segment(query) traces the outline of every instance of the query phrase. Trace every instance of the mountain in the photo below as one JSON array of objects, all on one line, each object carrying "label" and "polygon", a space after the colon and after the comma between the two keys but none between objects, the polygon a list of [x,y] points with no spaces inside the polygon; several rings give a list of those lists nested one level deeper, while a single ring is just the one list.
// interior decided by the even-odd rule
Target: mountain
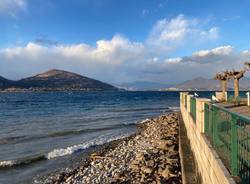
[{"label": "mountain", "polygon": [[[179,84],[174,85],[167,89],[170,90],[178,90],[197,91],[206,91],[210,90],[212,91],[221,90],[220,82],[216,80],[212,79],[208,79],[200,77],[190,80],[188,80]],[[240,80],[239,85],[241,90],[249,90],[250,88],[250,79],[249,79],[245,77]],[[232,80],[228,82],[228,90],[233,90],[233,82]]]},{"label": "mountain", "polygon": [[61,70],[52,69],[44,73],[43,73],[30,77],[19,80],[11,83],[6,83],[9,85],[2,86],[1,89],[7,91],[24,91],[22,90],[29,91],[93,91],[114,90],[118,90],[114,86],[104,83],[100,81],[96,80],[74,73]]},{"label": "mountain", "polygon": [[153,90],[157,90],[164,89],[168,87],[170,87],[170,85],[168,85],[160,83],[145,81],[136,81],[134,82],[128,83],[124,83],[117,85],[118,87],[126,90],[135,91],[140,91]]},{"label": "mountain", "polygon": [[12,81],[0,76],[0,89],[4,88],[9,87],[13,84],[13,81]]},{"label": "mountain", "polygon": [[172,85],[170,89],[183,90],[216,90],[220,89],[220,85],[218,81],[212,79],[208,79],[200,77],[190,80],[188,80],[179,84],[173,86]]}]

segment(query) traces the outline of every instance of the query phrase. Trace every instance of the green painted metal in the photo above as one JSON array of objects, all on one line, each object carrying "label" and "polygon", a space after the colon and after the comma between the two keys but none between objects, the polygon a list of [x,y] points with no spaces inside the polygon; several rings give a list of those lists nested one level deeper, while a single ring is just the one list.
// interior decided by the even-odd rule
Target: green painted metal
[{"label": "green painted metal", "polygon": [[207,135],[211,134],[209,132],[210,118],[209,120],[210,116],[210,107],[208,103],[205,103],[204,106],[204,113],[205,111],[204,116],[205,128],[205,132]]},{"label": "green painted metal", "polygon": [[225,108],[207,103],[205,103],[204,109],[204,113],[205,133],[214,148],[224,163],[224,165],[228,168],[230,172],[233,176],[237,176],[241,179],[240,184],[250,184],[250,118],[231,111]]},{"label": "green painted metal", "polygon": [[[213,126],[212,135],[213,141],[213,145],[216,146],[219,144],[218,130],[218,126]],[[218,122],[219,119],[218,114],[218,109],[214,108],[216,109],[213,109],[212,114],[212,122]]]},{"label": "green painted metal", "polygon": [[192,97],[190,99],[190,113],[195,123],[196,123],[196,98]]},{"label": "green painted metal", "polygon": [[238,174],[238,166],[237,162],[238,156],[238,146],[237,142],[238,144],[237,129],[237,116],[233,115],[232,116],[230,124],[231,122],[231,169],[232,175],[233,175],[237,176]]}]

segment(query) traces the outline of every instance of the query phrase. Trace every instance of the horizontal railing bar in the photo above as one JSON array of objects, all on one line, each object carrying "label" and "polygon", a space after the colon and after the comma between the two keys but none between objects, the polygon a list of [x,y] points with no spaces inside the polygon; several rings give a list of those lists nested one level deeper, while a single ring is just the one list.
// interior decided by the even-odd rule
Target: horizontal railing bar
[{"label": "horizontal railing bar", "polygon": [[239,117],[243,120],[244,120],[250,123],[250,118],[244,115],[240,114],[236,112],[231,111],[225,108],[215,104],[213,104],[211,105],[223,111],[231,114]]}]

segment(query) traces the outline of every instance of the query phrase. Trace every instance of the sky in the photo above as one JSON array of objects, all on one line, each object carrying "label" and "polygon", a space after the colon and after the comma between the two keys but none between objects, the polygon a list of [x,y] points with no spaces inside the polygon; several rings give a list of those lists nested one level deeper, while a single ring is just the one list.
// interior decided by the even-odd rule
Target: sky
[{"label": "sky", "polygon": [[0,75],[7,78],[16,80],[52,69],[60,69],[75,72],[83,75],[114,84],[137,81],[147,81],[171,84],[198,77],[212,78],[216,72],[228,69],[237,69],[242,68],[245,61],[250,61],[250,24],[249,20],[250,14],[250,0],[202,0],[109,0],[0,0]]}]

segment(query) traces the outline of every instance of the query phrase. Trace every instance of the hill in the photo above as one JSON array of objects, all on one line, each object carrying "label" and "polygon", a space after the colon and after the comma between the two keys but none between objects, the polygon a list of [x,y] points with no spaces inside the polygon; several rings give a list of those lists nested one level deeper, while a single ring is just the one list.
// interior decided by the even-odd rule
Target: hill
[{"label": "hill", "polygon": [[[212,79],[208,79],[200,77],[190,80],[188,80],[179,84],[174,85],[167,89],[168,90],[177,90],[198,91],[212,91],[221,90],[220,84],[219,81]],[[244,78],[240,80],[240,89],[243,90],[249,90],[250,88],[250,79],[246,78]],[[232,80],[228,82],[228,90],[233,90],[233,82]]]},{"label": "hill", "polygon": [[170,86],[165,84],[153,82],[145,81],[136,81],[134,82],[128,83],[124,83],[117,85],[120,89],[121,88],[127,90],[133,91],[137,91],[140,90],[138,91],[154,90],[164,89],[168,87],[170,87]]},{"label": "hill", "polygon": [[22,79],[21,80],[9,83],[6,83],[6,85],[2,85],[1,89],[5,91],[93,91],[114,90],[118,90],[114,86],[104,83],[100,81],[83,76],[82,76],[78,74],[66,71],[53,69],[43,73],[30,77]]},{"label": "hill", "polygon": [[12,84],[13,86],[13,81],[12,81],[0,76],[0,89],[5,88],[7,88],[11,86]]}]

